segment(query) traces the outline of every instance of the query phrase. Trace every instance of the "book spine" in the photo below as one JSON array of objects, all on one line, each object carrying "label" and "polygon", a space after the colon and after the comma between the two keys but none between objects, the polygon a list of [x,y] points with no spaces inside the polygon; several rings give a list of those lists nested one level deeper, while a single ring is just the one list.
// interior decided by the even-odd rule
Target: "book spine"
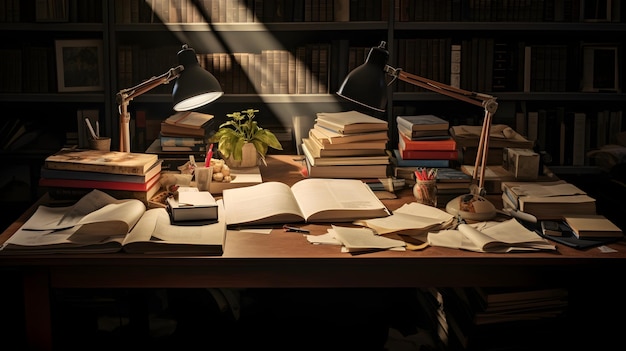
[{"label": "book spine", "polygon": [[45,187],[71,187],[80,188],[103,189],[115,190],[138,191],[146,191],[153,185],[158,182],[159,176],[157,175],[145,183],[118,182],[112,181],[99,181],[89,180],[67,179],[59,179],[39,178],[39,185]]},{"label": "book spine", "polygon": [[424,151],[418,150],[400,150],[401,157],[406,160],[409,159],[418,159],[433,160],[437,159],[446,160],[458,160],[458,150],[449,151],[429,150]]}]

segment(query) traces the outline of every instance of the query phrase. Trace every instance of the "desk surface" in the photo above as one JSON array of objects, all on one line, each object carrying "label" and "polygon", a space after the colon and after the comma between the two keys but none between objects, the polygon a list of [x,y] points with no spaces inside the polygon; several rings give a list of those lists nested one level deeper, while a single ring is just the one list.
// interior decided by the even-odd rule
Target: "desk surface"
[{"label": "desk surface", "polygon": [[[626,266],[626,241],[608,245],[618,252],[602,252],[598,247],[582,251],[558,244],[556,252],[490,254],[435,247],[429,247],[423,250],[401,252],[385,251],[356,255],[341,252],[338,246],[311,245],[303,235],[277,229],[268,234],[228,232],[223,256],[204,257],[192,256],[109,254],[80,254],[0,256],[0,267],[37,269],[49,274],[51,287],[306,287],[369,287],[505,285],[587,284],[599,281],[608,274],[622,273]],[[262,167],[264,181],[276,180],[291,184],[303,179],[300,173],[301,162],[288,155],[268,156],[268,167]],[[398,193],[398,199],[382,200],[392,211],[407,202],[414,201],[411,190],[406,189]],[[34,212],[34,207],[0,235],[0,242],[4,242]],[[312,234],[323,234],[329,226],[317,224],[306,224]],[[616,280],[600,282],[618,285]]]}]

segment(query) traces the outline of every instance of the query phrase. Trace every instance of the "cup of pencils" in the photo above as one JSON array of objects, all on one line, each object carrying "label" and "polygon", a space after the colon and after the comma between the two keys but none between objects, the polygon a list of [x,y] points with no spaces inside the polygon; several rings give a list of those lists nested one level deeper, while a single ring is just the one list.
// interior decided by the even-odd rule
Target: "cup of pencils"
[{"label": "cup of pencils", "polygon": [[436,184],[437,170],[436,168],[418,168],[415,172],[415,184],[413,188],[413,193],[417,202],[426,205],[436,207],[437,205],[437,188]]}]

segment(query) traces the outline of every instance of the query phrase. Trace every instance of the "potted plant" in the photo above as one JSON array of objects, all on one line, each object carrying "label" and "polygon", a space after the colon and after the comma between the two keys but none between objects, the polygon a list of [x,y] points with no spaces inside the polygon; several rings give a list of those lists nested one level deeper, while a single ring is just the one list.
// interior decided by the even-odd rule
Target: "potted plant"
[{"label": "potted plant", "polygon": [[227,115],[230,119],[220,125],[218,131],[211,137],[209,141],[218,143],[218,150],[228,165],[232,168],[257,166],[259,158],[266,165],[265,157],[269,147],[273,148],[277,150],[282,150],[282,146],[276,137],[270,130],[261,128],[255,120],[255,113],[260,110],[248,109],[240,112],[235,112]]}]

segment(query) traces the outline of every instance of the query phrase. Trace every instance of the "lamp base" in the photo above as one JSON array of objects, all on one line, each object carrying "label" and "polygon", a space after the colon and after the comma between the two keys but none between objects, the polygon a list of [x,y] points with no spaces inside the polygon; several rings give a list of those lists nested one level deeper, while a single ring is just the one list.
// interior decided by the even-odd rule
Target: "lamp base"
[{"label": "lamp base", "polygon": [[466,195],[461,195],[449,201],[446,205],[446,212],[447,212],[455,216],[460,215],[464,220],[481,221],[485,221],[495,217],[497,213],[495,206],[485,198],[479,195],[473,194],[464,194]]}]

